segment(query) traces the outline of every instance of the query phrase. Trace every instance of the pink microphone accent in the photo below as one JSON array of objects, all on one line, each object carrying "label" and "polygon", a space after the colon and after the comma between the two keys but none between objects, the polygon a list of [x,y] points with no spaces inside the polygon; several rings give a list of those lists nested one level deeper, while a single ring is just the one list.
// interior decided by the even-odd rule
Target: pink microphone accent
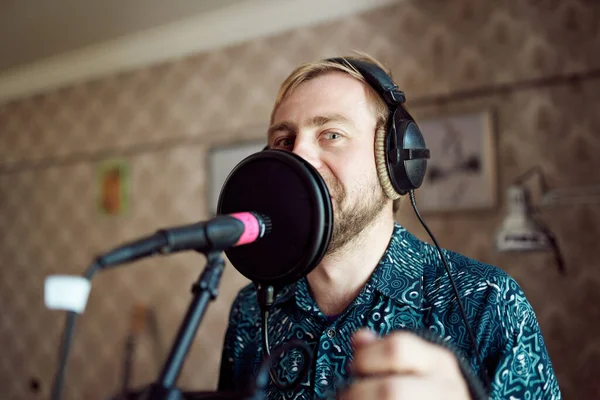
[{"label": "pink microphone accent", "polygon": [[259,222],[256,216],[249,212],[242,212],[238,213],[234,213],[229,215],[239,220],[244,224],[245,228],[243,233],[238,241],[235,246],[247,244],[253,242],[259,238],[260,231],[260,227]]}]

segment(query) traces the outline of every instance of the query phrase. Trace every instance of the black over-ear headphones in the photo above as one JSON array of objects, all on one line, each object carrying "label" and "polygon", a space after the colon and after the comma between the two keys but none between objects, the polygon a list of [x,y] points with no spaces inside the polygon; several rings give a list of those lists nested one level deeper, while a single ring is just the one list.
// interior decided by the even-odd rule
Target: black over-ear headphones
[{"label": "black over-ear headphones", "polygon": [[413,118],[402,105],[406,99],[404,94],[397,86],[386,72],[378,66],[370,62],[353,59],[336,58],[326,60],[356,69],[387,104],[389,110],[388,125],[385,131],[376,133],[375,142],[375,159],[380,182],[384,191],[389,198],[396,199],[412,190],[421,186],[426,173],[427,160],[430,156],[430,152],[427,148],[422,134]]}]

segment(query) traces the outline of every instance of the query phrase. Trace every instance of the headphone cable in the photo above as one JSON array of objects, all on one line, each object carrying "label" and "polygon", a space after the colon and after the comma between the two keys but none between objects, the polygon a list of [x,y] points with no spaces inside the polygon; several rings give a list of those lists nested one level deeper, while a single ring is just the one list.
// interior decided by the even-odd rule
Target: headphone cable
[{"label": "headphone cable", "polygon": [[435,237],[422,218],[417,208],[414,190],[412,188],[409,192],[411,203],[417,217],[424,228],[434,243],[437,250],[442,261],[451,284],[453,292],[456,298],[460,313],[471,341],[471,346],[483,373],[485,385],[488,390],[491,386],[485,365],[482,358],[479,347],[469,323],[467,316],[460,298],[460,296],[449,267],[445,256]]}]

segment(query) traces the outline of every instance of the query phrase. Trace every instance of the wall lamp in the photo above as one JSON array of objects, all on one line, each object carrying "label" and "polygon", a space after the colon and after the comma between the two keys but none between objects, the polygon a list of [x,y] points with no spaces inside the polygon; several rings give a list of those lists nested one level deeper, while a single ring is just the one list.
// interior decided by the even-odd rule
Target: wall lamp
[{"label": "wall lamp", "polygon": [[[520,252],[553,251],[560,274],[565,274],[564,260],[555,236],[539,217],[539,209],[549,207],[569,205],[600,204],[600,185],[549,190],[541,169],[536,166],[517,178],[507,190],[507,213],[496,235],[496,249],[501,252]],[[538,205],[533,205],[530,192],[526,185],[527,181],[534,176],[538,176],[542,195]]]}]

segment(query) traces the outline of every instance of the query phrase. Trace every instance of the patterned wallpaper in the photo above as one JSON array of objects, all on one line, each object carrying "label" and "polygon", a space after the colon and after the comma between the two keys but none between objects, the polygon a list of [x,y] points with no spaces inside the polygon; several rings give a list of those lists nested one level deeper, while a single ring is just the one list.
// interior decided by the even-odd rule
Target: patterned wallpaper
[{"label": "patterned wallpaper", "polygon": [[[0,227],[0,311],[0,391],[5,399],[48,398],[65,314],[43,308],[43,279],[50,273],[81,273],[96,254],[122,242],[167,226],[207,218],[207,152],[212,146],[262,138],[278,85],[298,62],[348,53],[352,48],[368,52],[388,64],[410,100],[486,86],[570,73],[584,73],[600,68],[600,3],[591,0],[459,1],[422,0],[406,2],[334,22],[327,23],[61,89],[0,105]],[[597,204],[546,208],[541,215],[559,239],[566,259],[567,277],[560,277],[550,254],[497,254],[490,244],[503,215],[502,209],[427,216],[430,225],[443,246],[501,267],[518,280],[536,311],[565,398],[600,398],[597,376],[600,371],[600,273],[596,255],[600,209]],[[191,253],[147,260],[97,275],[85,314],[79,320],[67,380],[66,399],[105,399],[119,390],[124,344],[132,308],[138,302],[152,306],[158,322],[158,333],[143,332],[139,339],[133,372],[134,387],[154,380],[190,299],[190,288],[205,263],[201,255]],[[494,110],[500,194],[519,175],[534,165],[540,165],[551,187],[568,187],[599,183],[600,160],[600,79],[590,80],[413,108],[416,118],[481,109]],[[216,384],[221,344],[231,300],[246,280],[228,265],[217,301],[210,305],[179,382],[186,389],[213,389]],[[127,161],[131,170],[131,208],[126,215],[111,218],[99,213],[95,199],[97,170],[103,161],[115,158]],[[406,205],[398,214],[398,220],[423,239],[425,235]]]}]

